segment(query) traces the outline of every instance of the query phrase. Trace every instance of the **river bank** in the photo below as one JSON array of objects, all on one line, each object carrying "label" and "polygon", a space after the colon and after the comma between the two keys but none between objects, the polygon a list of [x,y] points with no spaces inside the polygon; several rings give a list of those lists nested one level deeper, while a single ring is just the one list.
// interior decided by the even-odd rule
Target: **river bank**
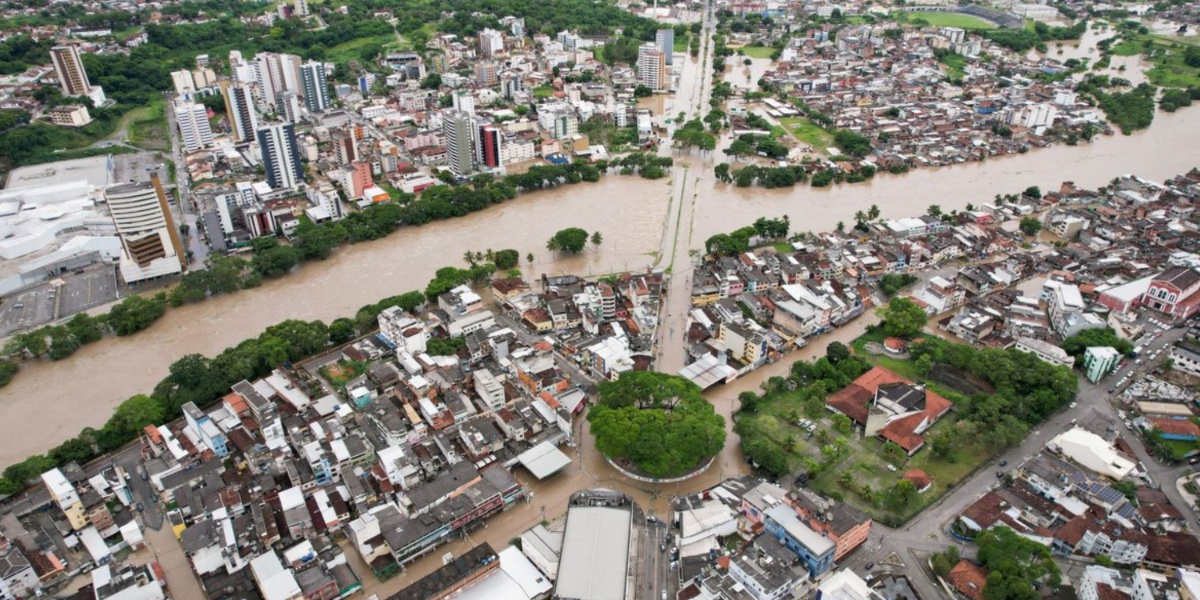
[{"label": "river bank", "polygon": [[[27,365],[0,398],[0,418],[8,424],[0,465],[44,451],[85,428],[101,426],[115,406],[133,394],[146,392],[165,375],[170,364],[188,352],[211,355],[284,319],[325,320],[352,315],[360,306],[417,288],[430,279],[437,268],[460,262],[464,250],[510,247],[536,255],[533,265],[521,264],[527,277],[568,273],[593,274],[646,268],[660,256],[672,180],[647,180],[631,177],[604,177],[599,183],[562,187],[530,194],[467,216],[400,231],[390,237],[343,248],[325,261],[305,264],[298,272],[253,289],[172,310],[147,330],[129,338],[107,338],[79,350],[74,356],[61,362],[37,361]],[[1200,111],[1158,114],[1151,129],[1128,136],[1105,137],[1081,147],[1060,146],[988,161],[893,175],[881,174],[869,182],[831,187],[767,190],[719,184],[703,160],[692,166],[687,189],[696,191],[691,219],[690,249],[700,248],[707,237],[751,222],[759,216],[778,218],[788,214],[796,229],[816,231],[830,230],[840,221],[850,222],[855,211],[877,204],[886,218],[923,214],[930,203],[949,211],[989,201],[994,194],[1021,190],[1033,184],[1053,190],[1065,179],[1086,187],[1103,185],[1116,175],[1131,173],[1150,179],[1164,179],[1195,166],[1194,140],[1200,137]],[[544,250],[544,241],[560,228],[578,226],[604,234],[604,244],[575,256],[559,256]]]}]

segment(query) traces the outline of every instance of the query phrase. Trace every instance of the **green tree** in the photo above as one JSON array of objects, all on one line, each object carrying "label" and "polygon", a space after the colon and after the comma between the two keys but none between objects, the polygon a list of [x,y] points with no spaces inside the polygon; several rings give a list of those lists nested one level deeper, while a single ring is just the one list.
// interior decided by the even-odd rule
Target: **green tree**
[{"label": "green tree", "polygon": [[947,578],[951,570],[961,559],[957,546],[952,545],[947,547],[944,551],[936,553],[931,557],[932,568],[939,577]]},{"label": "green tree", "polygon": [[893,298],[886,306],[879,309],[878,313],[883,321],[883,329],[887,335],[896,337],[911,338],[919,335],[926,323],[927,314],[909,298]]},{"label": "green tree", "polygon": [[580,228],[574,227],[559,230],[547,243],[547,249],[553,251],[559,251],[576,254],[582,251],[589,239],[588,232]]},{"label": "green tree", "polygon": [[357,333],[355,326],[355,322],[351,319],[343,317],[334,320],[329,327],[329,338],[332,343],[337,344],[342,344],[347,342],[354,338]]},{"label": "green tree", "polygon": [[590,240],[593,246],[598,247],[602,244],[603,238],[602,234],[598,231],[596,231],[591,234]]},{"label": "green tree", "polygon": [[738,395],[740,410],[747,413],[752,413],[756,412],[758,405],[760,401],[760,397],[754,391],[744,391]]},{"label": "green tree", "polygon": [[1006,527],[997,527],[983,531],[976,539],[978,550],[977,557],[980,563],[990,571],[984,590],[985,600],[1035,600],[1041,596],[1034,586],[1035,582],[1043,581],[1056,588],[1061,582],[1060,571],[1052,559],[1049,548],[1019,535]]},{"label": "green tree", "polygon": [[1035,216],[1025,216],[1020,219],[1019,228],[1026,236],[1035,236],[1040,232],[1043,226],[1041,220]]},{"label": "green tree", "polygon": [[115,409],[106,426],[130,439],[138,435],[146,425],[152,425],[161,424],[166,414],[164,408],[160,403],[149,396],[143,395],[135,395],[124,401]]},{"label": "green tree", "polygon": [[498,269],[505,270],[511,269],[517,267],[520,260],[520,256],[517,250],[513,249],[503,249],[493,253],[493,263]]}]

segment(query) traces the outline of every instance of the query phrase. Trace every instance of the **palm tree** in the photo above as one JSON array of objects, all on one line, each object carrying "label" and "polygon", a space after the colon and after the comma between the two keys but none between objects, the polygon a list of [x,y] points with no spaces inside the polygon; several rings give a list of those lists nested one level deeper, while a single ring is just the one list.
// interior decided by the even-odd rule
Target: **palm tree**
[{"label": "palm tree", "polygon": [[839,221],[836,226],[836,231],[839,233],[843,233],[845,229],[845,225],[843,221]]},{"label": "palm tree", "polygon": [[852,486],[853,482],[853,475],[851,471],[847,470],[841,473],[838,478],[838,484],[842,487],[848,489]]},{"label": "palm tree", "polygon": [[471,266],[475,266],[474,255],[472,251],[469,250],[464,252],[463,256],[463,260]]},{"label": "palm tree", "polygon": [[485,257],[487,262],[493,262],[494,260],[495,253],[494,252],[491,248],[486,249]]},{"label": "palm tree", "polygon": [[527,262],[531,264],[534,262],[534,255],[531,251],[530,253],[527,253],[526,258]]},{"label": "palm tree", "polygon": [[869,220],[873,221],[879,218],[881,214],[879,207],[874,204],[870,206],[867,215]]},{"label": "palm tree", "polygon": [[592,244],[597,247],[602,243],[603,239],[602,234],[598,231],[592,233],[590,240]]}]

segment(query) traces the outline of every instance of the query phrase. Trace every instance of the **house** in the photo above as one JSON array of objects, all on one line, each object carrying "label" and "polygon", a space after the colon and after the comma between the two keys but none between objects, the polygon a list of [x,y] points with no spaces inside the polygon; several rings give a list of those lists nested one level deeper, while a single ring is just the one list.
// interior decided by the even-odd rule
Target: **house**
[{"label": "house", "polygon": [[984,600],[983,592],[987,581],[987,572],[981,567],[962,558],[951,570],[947,578],[954,589],[971,600]]},{"label": "house", "polygon": [[864,428],[864,436],[876,436],[897,444],[911,456],[923,446],[924,438],[920,435],[948,412],[952,405],[950,401],[920,385],[915,384],[882,367],[874,367],[845,388],[830,396],[826,401],[826,408],[833,412],[846,415]]},{"label": "house", "polygon": [[924,493],[933,487],[933,479],[925,472],[919,469],[914,468],[907,471],[902,475],[902,479],[906,480],[913,483],[919,493]]},{"label": "house", "polygon": [[1195,376],[1200,376],[1200,346],[1190,341],[1181,341],[1172,348],[1170,356],[1172,363],[1172,367]]}]

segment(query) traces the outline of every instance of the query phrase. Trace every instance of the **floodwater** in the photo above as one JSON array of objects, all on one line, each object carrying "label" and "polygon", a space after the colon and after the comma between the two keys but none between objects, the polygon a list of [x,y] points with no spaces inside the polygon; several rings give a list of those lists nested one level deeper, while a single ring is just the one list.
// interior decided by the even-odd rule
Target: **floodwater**
[{"label": "floodwater", "polygon": [[[611,174],[598,183],[567,186],[531,194],[469,216],[396,232],[390,238],[344,248],[328,261],[307,264],[294,273],[254,289],[173,310],[148,330],[127,338],[109,338],[85,347],[65,361],[28,363],[0,396],[0,423],[6,423],[6,442],[0,449],[0,466],[45,451],[84,428],[102,426],[115,406],[131,395],[149,392],[176,359],[191,352],[211,356],[283,319],[320,319],[327,322],[387,296],[422,288],[438,267],[462,264],[463,251],[510,248],[536,254],[533,266],[521,261],[527,276],[570,273],[595,274],[646,268],[665,255],[686,256],[684,249],[698,249],[709,236],[748,224],[760,216],[788,216],[797,230],[827,231],[839,222],[852,223],[854,213],[878,204],[885,219],[921,214],[933,203],[947,211],[989,201],[996,193],[1016,192],[1032,185],[1054,190],[1065,179],[1093,189],[1124,173],[1159,181],[1200,165],[1194,142],[1200,138],[1200,108],[1187,108],[1172,114],[1157,112],[1152,128],[1129,136],[1100,137],[1091,144],[1076,147],[1060,146],[979,162],[911,172],[897,176],[883,174],[868,182],[821,189],[801,186],[791,189],[738,188],[714,181],[711,165],[721,159],[718,153],[677,154],[677,163],[686,164],[687,196],[696,194],[677,235],[663,235],[671,190],[670,178],[653,181]],[[573,257],[552,255],[543,244],[557,229],[573,226],[603,233],[604,243]],[[684,67],[685,79],[700,70]],[[682,237],[678,251],[667,245]],[[687,268],[677,260],[674,271]]]}]

